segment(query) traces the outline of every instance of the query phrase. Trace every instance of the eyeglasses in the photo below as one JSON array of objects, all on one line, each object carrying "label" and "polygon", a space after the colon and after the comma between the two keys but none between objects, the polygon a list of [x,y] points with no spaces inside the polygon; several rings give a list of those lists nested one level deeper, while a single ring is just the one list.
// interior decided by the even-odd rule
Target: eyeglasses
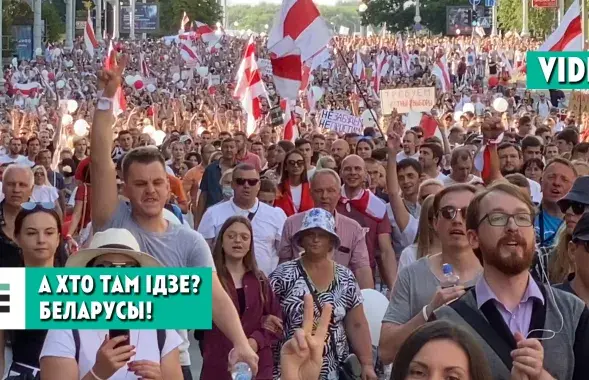
[{"label": "eyeglasses", "polygon": [[499,227],[503,227],[507,225],[510,219],[513,218],[516,225],[520,227],[529,227],[533,225],[534,217],[531,213],[525,213],[509,214],[501,212],[494,212],[485,215],[479,222],[479,226],[486,218],[491,226]]},{"label": "eyeglasses", "polygon": [[21,203],[21,208],[27,211],[32,211],[37,209],[54,210],[55,208],[55,204],[50,202],[26,202],[22,204]]},{"label": "eyeglasses", "polygon": [[95,265],[94,267],[103,268],[137,268],[141,267],[137,264],[133,263],[118,263],[105,261],[105,262],[100,263]]},{"label": "eyeglasses", "polygon": [[570,201],[566,202],[562,202],[560,205],[560,209],[563,214],[567,212],[571,208],[573,212],[576,216],[584,214],[588,207],[587,208],[588,205],[578,202],[573,201]]},{"label": "eyeglasses", "polygon": [[449,220],[454,220],[459,212],[463,220],[464,219],[466,218],[466,213],[467,209],[465,208],[457,208],[453,206],[445,206],[439,210],[439,213],[444,219]]},{"label": "eyeglasses", "polygon": [[305,165],[305,161],[303,160],[296,160],[298,161],[293,160],[289,160],[288,162],[287,160],[287,164],[291,166],[303,166]]},{"label": "eyeglasses", "polygon": [[252,187],[257,185],[259,181],[259,179],[250,179],[238,178],[233,179],[238,186],[243,186],[247,183],[249,186],[253,186]]}]

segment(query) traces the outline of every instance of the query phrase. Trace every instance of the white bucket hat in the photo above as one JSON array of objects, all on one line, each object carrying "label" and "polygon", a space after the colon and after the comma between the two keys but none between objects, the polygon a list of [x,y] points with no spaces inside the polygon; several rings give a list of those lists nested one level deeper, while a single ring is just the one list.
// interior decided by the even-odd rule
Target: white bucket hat
[{"label": "white bucket hat", "polygon": [[137,261],[141,267],[162,267],[163,265],[156,259],[150,255],[141,251],[138,243],[134,236],[128,230],[124,229],[111,228],[104,231],[95,233],[87,249],[83,249],[74,254],[69,257],[66,263],[65,267],[86,267],[91,260],[102,255],[112,253],[125,255]]},{"label": "white bucket hat", "polygon": [[312,229],[320,229],[329,233],[334,240],[334,249],[337,249],[341,245],[341,241],[336,232],[334,215],[324,209],[318,208],[314,208],[306,212],[301,228],[294,234],[293,239],[300,247],[300,239],[305,232]]}]

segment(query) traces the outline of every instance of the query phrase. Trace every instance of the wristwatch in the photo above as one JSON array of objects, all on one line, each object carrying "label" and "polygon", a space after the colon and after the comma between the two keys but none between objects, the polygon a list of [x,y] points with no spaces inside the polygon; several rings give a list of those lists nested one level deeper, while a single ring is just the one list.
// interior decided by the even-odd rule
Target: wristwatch
[{"label": "wristwatch", "polygon": [[98,99],[97,105],[97,109],[103,111],[107,111],[112,109],[113,107],[113,100],[109,98],[103,97],[102,97]]}]

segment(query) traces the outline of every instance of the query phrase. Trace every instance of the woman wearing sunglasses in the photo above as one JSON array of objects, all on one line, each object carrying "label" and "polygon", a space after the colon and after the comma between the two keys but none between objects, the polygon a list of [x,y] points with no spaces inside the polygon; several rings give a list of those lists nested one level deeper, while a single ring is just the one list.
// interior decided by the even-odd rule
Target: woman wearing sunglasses
[{"label": "woman wearing sunglasses", "polygon": [[[20,248],[25,267],[50,268],[56,266],[63,266],[67,259],[60,234],[61,228],[60,216],[53,207],[53,203],[41,204],[28,202],[22,205],[21,210],[15,218],[14,234],[15,240]],[[4,358],[5,343],[8,337],[12,344],[13,361],[8,373],[8,379],[19,379],[24,378],[28,375],[35,377],[39,372],[39,356],[48,330],[26,330],[0,331],[0,374],[4,373],[5,364]]]},{"label": "woman wearing sunglasses", "polygon": [[288,217],[296,213],[307,211],[314,207],[314,203],[311,195],[304,156],[300,150],[294,149],[286,154],[282,167],[281,179],[279,184],[277,197],[275,203],[275,207],[281,208]]},{"label": "woman wearing sunglasses", "polygon": [[[175,330],[129,330],[128,335],[115,337],[109,340],[109,330],[49,330],[40,357],[40,365],[44,380],[95,380],[99,379],[120,380],[140,379],[145,380],[183,380],[182,370],[180,366],[178,346],[183,342]],[[117,268],[162,267],[161,263],[151,256],[140,251],[138,242],[128,230],[111,228],[95,234],[88,249],[84,249],[69,257],[66,264],[67,267],[88,267]],[[126,341],[130,343],[116,348],[115,346]],[[79,343],[77,350],[76,337]]]},{"label": "woman wearing sunglasses", "polygon": [[34,180],[34,184],[31,196],[31,201],[36,202],[41,202],[56,203],[59,198],[59,194],[56,188],[51,185],[48,179],[46,169],[42,165],[38,165],[33,168]]},{"label": "woman wearing sunglasses", "polygon": [[584,213],[589,211],[589,194],[587,190],[589,187],[589,176],[581,176],[576,179],[571,189],[566,196],[559,200],[557,204],[564,215],[564,222],[557,234],[557,241],[554,250],[551,255],[548,271],[549,278],[552,283],[571,282],[575,276],[575,264],[569,251],[569,247],[574,229]]}]

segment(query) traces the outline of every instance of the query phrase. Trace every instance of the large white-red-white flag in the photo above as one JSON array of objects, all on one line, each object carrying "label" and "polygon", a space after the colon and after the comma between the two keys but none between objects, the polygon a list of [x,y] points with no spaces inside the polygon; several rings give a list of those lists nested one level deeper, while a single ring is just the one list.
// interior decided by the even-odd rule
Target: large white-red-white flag
[{"label": "large white-red-white flag", "polygon": [[255,55],[256,49],[256,43],[252,34],[245,50],[244,56],[237,73],[237,83],[233,94],[235,98],[239,99],[244,110],[247,114],[247,120],[246,133],[249,135],[255,131],[256,123],[262,116],[261,110],[260,97],[267,97],[267,93],[264,84],[262,80],[262,76],[257,64]]},{"label": "large white-red-white flag", "polygon": [[452,83],[448,71],[448,67],[446,59],[442,53],[436,61],[432,67],[431,73],[436,76],[439,80],[441,84],[441,89],[443,93],[448,93],[452,91]]},{"label": "large white-red-white flag", "polygon": [[[113,113],[115,117],[126,110],[126,99],[121,87],[119,86],[113,100]],[[117,52],[114,48],[112,40],[111,39],[109,46],[107,56],[104,65],[105,70],[113,70],[115,67],[117,62],[116,61]]]},{"label": "large white-red-white flag", "polygon": [[271,60],[276,91],[281,97],[289,99],[296,99],[301,86],[302,76],[302,63],[307,61],[323,49],[329,42],[332,35],[330,30],[312,0],[285,0],[276,16],[267,44],[271,54]]},{"label": "large white-red-white flag", "polygon": [[84,29],[84,41],[86,49],[90,56],[94,58],[94,52],[99,46],[98,42],[95,35],[92,21],[89,10],[88,12],[87,20]]},{"label": "large white-red-white flag", "polygon": [[200,58],[197,54],[196,49],[193,47],[188,43],[184,41],[182,41],[179,46],[180,50],[180,54],[184,61],[187,62],[193,63],[195,62],[199,63],[200,62]]},{"label": "large white-red-white flag", "polygon": [[185,11],[181,20],[180,28],[179,30],[181,34],[183,31],[184,33],[186,24],[188,24],[190,20]]},{"label": "large white-red-white flag", "polygon": [[292,110],[291,101],[287,99],[281,99],[280,106],[283,111],[284,115],[283,124],[284,122],[283,133],[283,139],[294,143],[299,136],[299,133],[295,118]]},{"label": "large white-red-white flag", "polygon": [[215,30],[210,26],[204,23],[198,21],[194,21],[194,30],[198,38],[199,35],[204,43],[210,44],[215,43],[221,38],[215,34]]}]

